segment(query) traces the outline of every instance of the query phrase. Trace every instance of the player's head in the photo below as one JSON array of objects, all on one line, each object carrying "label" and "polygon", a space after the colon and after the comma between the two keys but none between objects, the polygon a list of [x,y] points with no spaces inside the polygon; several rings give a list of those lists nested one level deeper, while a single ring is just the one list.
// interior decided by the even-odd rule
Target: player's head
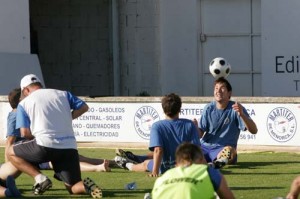
[{"label": "player's head", "polygon": [[226,78],[221,77],[221,78],[216,79],[214,85],[219,84],[224,84],[228,91],[231,92],[232,91],[232,87],[228,80],[224,79]]},{"label": "player's head", "polygon": [[184,142],[177,147],[175,155],[176,155],[176,164],[179,165],[185,165],[187,166],[194,163],[203,163],[204,157],[201,149],[200,146],[188,142]]},{"label": "player's head", "polygon": [[171,94],[165,95],[162,99],[162,107],[165,114],[170,117],[174,117],[176,115],[180,112],[182,103],[181,98],[177,95],[173,93],[169,93]]},{"label": "player's head", "polygon": [[18,105],[21,97],[21,90],[20,88],[16,88],[14,89],[10,92],[8,96],[8,100],[10,104],[10,105],[13,109],[17,108]]},{"label": "player's head", "polygon": [[231,98],[232,88],[231,83],[230,85],[229,81],[222,77],[217,79],[216,79],[214,83],[214,96],[216,91],[217,93],[217,90],[221,88],[226,89],[225,91],[228,93],[229,100]]},{"label": "player's head", "polygon": [[42,84],[39,78],[34,74],[29,74],[25,76],[21,79],[20,85],[21,89],[21,90],[25,97],[26,96],[29,94],[30,88],[36,87],[37,88],[42,88]]}]

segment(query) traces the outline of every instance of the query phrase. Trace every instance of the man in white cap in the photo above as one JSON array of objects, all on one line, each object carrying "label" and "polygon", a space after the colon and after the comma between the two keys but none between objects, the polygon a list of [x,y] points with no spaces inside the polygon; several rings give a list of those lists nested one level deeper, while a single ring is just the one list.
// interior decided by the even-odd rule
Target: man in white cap
[{"label": "man in white cap", "polygon": [[25,97],[19,104],[17,108],[17,115],[16,128],[19,128],[22,136],[31,140],[10,147],[9,152],[9,159],[16,168],[25,173],[31,176],[36,180],[33,189],[34,195],[42,194],[47,190],[52,187],[52,183],[49,178],[41,173],[35,166],[40,163],[51,161],[56,177],[64,182],[66,187],[70,194],[77,194],[88,193],[94,198],[102,198],[102,191],[89,177],[82,181],[81,176],[78,156],[77,145],[72,126],[72,120],[78,117],[87,111],[89,107],[86,103],[67,91],[63,91],[54,89],[43,89],[40,79],[35,74],[30,74],[23,77],[20,84],[22,93]]}]

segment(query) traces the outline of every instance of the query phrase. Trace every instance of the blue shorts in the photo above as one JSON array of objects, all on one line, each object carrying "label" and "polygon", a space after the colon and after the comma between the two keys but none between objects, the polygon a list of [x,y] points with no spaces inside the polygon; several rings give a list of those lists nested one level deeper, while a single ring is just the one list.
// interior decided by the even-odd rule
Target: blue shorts
[{"label": "blue shorts", "polygon": [[[212,162],[216,159],[217,159],[218,154],[222,151],[225,146],[208,146],[204,144],[201,145],[201,146],[203,153],[203,154],[205,158],[208,163],[211,162]],[[237,155],[235,159],[233,162],[234,163],[238,162],[237,161]]]},{"label": "blue shorts", "polygon": [[[150,173],[151,171],[152,173],[153,169],[154,162],[152,158],[148,163],[147,165],[147,169]],[[159,169],[159,174],[161,174],[161,169]]]}]

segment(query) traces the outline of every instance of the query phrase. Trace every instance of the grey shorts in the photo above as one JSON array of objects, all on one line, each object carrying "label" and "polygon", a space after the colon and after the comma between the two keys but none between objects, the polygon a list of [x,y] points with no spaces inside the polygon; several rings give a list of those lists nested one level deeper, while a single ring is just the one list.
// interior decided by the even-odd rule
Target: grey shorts
[{"label": "grey shorts", "polygon": [[73,185],[80,181],[81,181],[81,175],[79,162],[78,151],[75,149],[59,149],[44,147],[37,144],[35,139],[29,141],[13,145],[13,148],[15,155],[38,167],[39,164],[50,161],[52,163],[53,169],[56,175],[59,176],[62,181],[69,185]]}]

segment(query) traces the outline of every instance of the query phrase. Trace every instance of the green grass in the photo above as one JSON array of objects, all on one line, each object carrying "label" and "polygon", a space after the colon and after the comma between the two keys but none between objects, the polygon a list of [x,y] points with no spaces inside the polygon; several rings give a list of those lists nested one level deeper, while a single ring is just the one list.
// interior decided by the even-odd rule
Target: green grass
[{"label": "green grass", "polygon": [[[238,164],[226,167],[221,170],[237,199],[271,199],[280,196],[285,196],[289,189],[292,180],[298,175],[300,175],[300,154],[286,153],[261,152],[257,153],[249,153],[239,154]],[[122,198],[143,198],[144,194],[151,191],[155,178],[147,177],[146,173],[139,173],[131,172],[121,169],[115,168],[110,172],[83,172],[82,175],[83,178],[88,176],[95,180],[103,189],[104,197],[109,198],[121,199]],[[53,186],[49,191],[45,192],[42,198],[71,198],[62,183],[53,179],[53,171],[44,171],[44,173],[50,177],[53,182]],[[33,196],[31,193],[31,188],[35,181],[30,177],[24,174],[22,174],[16,181],[18,187],[26,198],[39,198],[39,196]],[[113,149],[91,148],[87,149],[79,148],[80,154],[93,157],[112,159],[115,155]],[[124,185],[131,182],[136,182],[138,189],[129,191],[124,189]],[[147,150],[131,150],[135,153],[140,154],[144,154]],[[86,195],[81,195],[79,196],[71,196],[77,198],[90,198]],[[0,154],[3,158],[3,149],[0,149]]]}]

